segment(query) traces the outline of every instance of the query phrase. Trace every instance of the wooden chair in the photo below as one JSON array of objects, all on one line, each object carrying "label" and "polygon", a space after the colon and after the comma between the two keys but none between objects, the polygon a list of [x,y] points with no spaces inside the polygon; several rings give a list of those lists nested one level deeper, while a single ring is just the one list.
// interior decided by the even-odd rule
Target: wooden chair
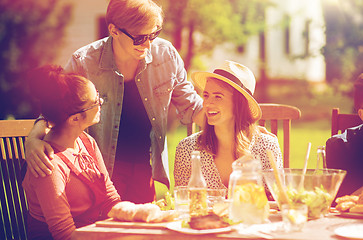
[{"label": "wooden chair", "polygon": [[26,137],[29,133],[35,120],[0,120],[0,141],[1,159],[0,172],[2,184],[0,188],[0,212],[1,216],[0,229],[0,239],[27,239],[26,232],[26,217],[28,208],[25,194],[21,185],[22,183],[22,175],[21,168],[24,163],[25,159],[24,142]]},{"label": "wooden chair", "polygon": [[[299,119],[301,116],[301,111],[297,108],[293,106],[278,104],[268,104],[259,104],[261,108],[262,112],[262,117],[259,121],[259,125],[266,127],[268,124],[270,127],[270,131],[278,137],[278,121],[282,121],[283,139],[283,153],[284,167],[287,168],[289,167],[290,153],[290,139],[291,125],[291,121]],[[187,125],[187,132],[188,136],[195,132],[196,128],[195,123]]]},{"label": "wooden chair", "polygon": [[278,137],[278,122],[280,121],[282,122],[283,140],[283,156],[284,168],[288,168],[290,165],[290,139],[291,125],[291,121],[299,119],[301,116],[301,111],[297,108],[293,106],[280,104],[269,104],[265,103],[263,104],[259,104],[261,108],[262,112],[262,117],[259,121],[259,125],[263,126],[267,126],[268,121],[270,126],[270,131]]},{"label": "wooden chair", "polygon": [[357,114],[345,114],[339,113],[339,108],[333,108],[332,111],[332,123],[331,134],[332,136],[338,134],[340,130],[341,132],[341,133],[345,131],[345,129],[352,127],[358,126],[358,125],[362,124],[362,120],[360,118]]}]

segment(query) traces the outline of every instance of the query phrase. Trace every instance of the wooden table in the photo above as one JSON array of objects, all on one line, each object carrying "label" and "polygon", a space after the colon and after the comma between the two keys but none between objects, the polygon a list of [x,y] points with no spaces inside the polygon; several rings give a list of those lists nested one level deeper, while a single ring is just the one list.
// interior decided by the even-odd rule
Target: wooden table
[{"label": "wooden table", "polygon": [[[153,228],[115,227],[104,227],[96,226],[96,224],[92,224],[75,230],[71,240],[95,240],[101,239],[144,240],[182,240],[180,239],[197,240],[215,239],[219,240],[241,239],[262,239],[265,237],[256,237],[252,238],[245,235],[241,235],[236,231],[220,234],[195,235],[179,233],[165,228]],[[286,233],[281,231],[271,233],[269,239],[316,239],[320,240],[331,239],[343,239],[334,234],[334,230],[338,227],[350,224],[363,224],[363,219],[344,218],[335,214],[329,214],[327,217],[308,221],[305,225],[302,231]],[[274,223],[281,221],[281,214],[275,214],[270,217],[271,222]]]}]

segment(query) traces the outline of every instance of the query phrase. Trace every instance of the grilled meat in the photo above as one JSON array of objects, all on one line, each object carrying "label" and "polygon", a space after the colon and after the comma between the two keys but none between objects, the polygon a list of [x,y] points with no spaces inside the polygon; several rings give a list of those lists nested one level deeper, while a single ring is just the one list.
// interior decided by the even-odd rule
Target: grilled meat
[{"label": "grilled meat", "polygon": [[202,230],[207,229],[212,229],[228,227],[230,225],[226,222],[223,219],[217,215],[213,213],[209,213],[208,215],[203,216],[191,217],[189,224],[192,229]]}]

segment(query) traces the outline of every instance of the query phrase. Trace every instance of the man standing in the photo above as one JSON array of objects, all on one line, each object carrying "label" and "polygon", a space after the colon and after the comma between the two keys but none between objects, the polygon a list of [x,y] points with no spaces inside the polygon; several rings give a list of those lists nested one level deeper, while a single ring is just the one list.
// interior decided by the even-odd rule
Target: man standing
[{"label": "man standing", "polygon": [[[170,42],[157,37],[162,30],[163,16],[162,9],[150,0],[110,0],[106,15],[110,36],[83,47],[76,51],[65,68],[66,71],[75,72],[83,75],[94,83],[104,101],[100,123],[89,128],[89,132],[96,140],[102,152],[106,166],[113,182],[122,199],[138,203],[154,201],[155,192],[152,180],[156,180],[169,186],[169,176],[166,140],[167,119],[170,103],[175,104],[181,123],[186,124],[193,122],[202,123],[198,114],[202,108],[202,99],[198,96],[191,83],[187,80],[187,76],[182,59]],[[47,143],[41,140],[46,133],[46,121],[37,121],[26,142],[26,157],[28,166],[35,175],[51,174],[52,165],[50,161],[53,151]]]}]

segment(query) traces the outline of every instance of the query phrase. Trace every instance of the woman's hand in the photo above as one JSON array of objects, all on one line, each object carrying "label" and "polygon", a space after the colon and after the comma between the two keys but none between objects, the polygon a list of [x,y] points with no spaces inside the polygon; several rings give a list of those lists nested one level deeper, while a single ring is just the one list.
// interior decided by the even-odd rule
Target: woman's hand
[{"label": "woman's hand", "polygon": [[25,143],[25,151],[27,166],[32,173],[36,177],[40,177],[38,176],[44,177],[51,174],[54,167],[50,160],[54,158],[54,152],[51,146],[46,142],[40,139],[33,137],[28,137]]}]

